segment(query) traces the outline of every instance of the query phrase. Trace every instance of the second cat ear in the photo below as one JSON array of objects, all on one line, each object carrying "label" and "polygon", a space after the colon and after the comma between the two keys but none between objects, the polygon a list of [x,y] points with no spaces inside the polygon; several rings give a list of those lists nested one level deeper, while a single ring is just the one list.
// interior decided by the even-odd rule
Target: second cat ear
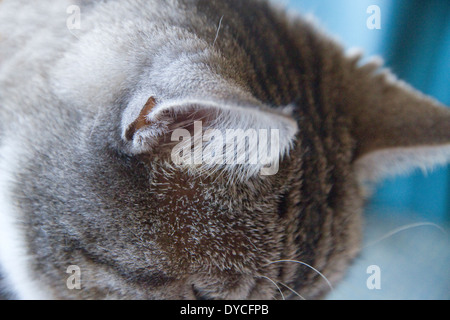
[{"label": "second cat ear", "polygon": [[298,129],[297,123],[290,115],[289,107],[274,109],[252,103],[238,103],[233,100],[183,99],[173,99],[165,101],[158,101],[157,97],[152,96],[145,101],[140,101],[141,107],[132,104],[123,114],[122,127],[122,137],[127,144],[129,153],[136,155],[150,153],[157,151],[162,147],[171,146],[171,160],[174,164],[204,170],[216,170],[220,168],[238,172],[244,176],[259,174],[264,175],[276,174],[278,170],[278,164],[281,158],[288,153],[293,144]]},{"label": "second cat ear", "polygon": [[[363,103],[355,103],[353,109],[349,111],[352,115],[354,120],[354,135],[358,142],[356,169],[359,180],[366,182],[375,182],[391,175],[405,174],[416,168],[427,170],[450,163],[450,110],[436,101],[420,93],[404,83],[395,79],[387,70],[386,71],[377,75],[365,74],[363,80],[359,81],[358,91],[366,93]],[[353,97],[362,96],[354,92]]]}]

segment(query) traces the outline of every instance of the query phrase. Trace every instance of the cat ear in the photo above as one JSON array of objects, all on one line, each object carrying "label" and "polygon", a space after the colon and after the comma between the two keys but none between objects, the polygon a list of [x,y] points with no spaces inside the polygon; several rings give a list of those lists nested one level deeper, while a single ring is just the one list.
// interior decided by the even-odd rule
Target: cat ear
[{"label": "cat ear", "polygon": [[393,174],[405,174],[416,168],[427,170],[450,162],[450,110],[436,101],[424,95],[397,79],[386,71],[371,77],[368,81],[361,81],[358,89],[365,94],[363,103],[357,103],[351,112],[354,120],[354,135],[358,142],[357,160],[355,164],[358,177],[362,182],[374,182]]},{"label": "cat ear", "polygon": [[170,148],[170,160],[173,165],[185,167],[196,172],[209,172],[220,168],[233,172],[244,178],[258,174],[263,175],[277,174],[280,159],[287,154],[292,146],[297,130],[297,122],[290,116],[291,108],[269,108],[253,101],[245,103],[232,100],[184,99],[173,99],[160,102],[154,95],[145,102],[141,100],[129,106],[123,115],[122,128],[122,139],[126,142],[129,152],[136,155],[158,152],[163,148]]}]

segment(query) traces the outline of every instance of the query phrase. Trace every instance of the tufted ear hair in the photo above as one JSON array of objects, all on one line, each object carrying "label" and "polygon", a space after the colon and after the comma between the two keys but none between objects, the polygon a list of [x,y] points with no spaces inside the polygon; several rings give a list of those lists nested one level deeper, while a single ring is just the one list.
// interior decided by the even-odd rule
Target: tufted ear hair
[{"label": "tufted ear hair", "polygon": [[416,168],[427,170],[450,162],[450,109],[431,98],[424,95],[397,79],[387,71],[376,74],[364,75],[365,79],[360,80],[358,89],[365,95],[364,102],[356,105],[350,112],[354,120],[354,135],[358,142],[358,147],[355,165],[359,179],[364,182],[373,182],[394,174],[405,174]]},{"label": "tufted ear hair", "polygon": [[122,122],[122,137],[126,142],[130,153],[137,155],[157,152],[163,147],[171,146],[170,159],[172,165],[183,167],[191,171],[200,172],[207,174],[220,169],[224,169],[243,179],[256,175],[272,175],[277,173],[280,159],[288,153],[291,148],[297,132],[297,122],[290,116],[290,107],[278,108],[270,108],[254,101],[241,102],[234,99],[206,99],[202,98],[174,99],[160,101],[154,96],[150,96],[146,102],[141,101],[141,108],[131,105],[124,111]]}]

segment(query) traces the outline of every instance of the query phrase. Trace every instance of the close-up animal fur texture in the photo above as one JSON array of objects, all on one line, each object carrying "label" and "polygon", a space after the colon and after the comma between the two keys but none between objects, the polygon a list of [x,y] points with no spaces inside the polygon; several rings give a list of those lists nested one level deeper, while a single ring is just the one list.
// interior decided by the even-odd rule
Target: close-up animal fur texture
[{"label": "close-up animal fur texture", "polygon": [[[401,81],[376,61],[363,63],[361,55],[348,55],[337,41],[323,33],[313,22],[286,11],[274,1],[250,0],[0,0],[0,286],[8,299],[321,299],[338,284],[361,249],[363,211],[376,182],[394,174],[406,173],[416,168],[430,169],[450,162],[450,109]],[[218,134],[231,129],[278,132],[278,138],[262,148],[279,147],[267,157],[270,161],[213,163],[197,157],[194,162],[176,162],[171,155],[179,139],[173,140],[173,132],[194,133],[197,124]],[[198,150],[206,154],[211,146],[218,153],[228,145],[224,139],[204,139]],[[79,11],[81,18],[80,28],[68,28],[68,14]],[[81,289],[70,288],[70,270],[81,273]],[[254,153],[265,141],[248,138],[244,146]],[[270,174],[262,174],[272,160],[278,168]],[[239,156],[242,148],[235,149],[234,155]]]}]

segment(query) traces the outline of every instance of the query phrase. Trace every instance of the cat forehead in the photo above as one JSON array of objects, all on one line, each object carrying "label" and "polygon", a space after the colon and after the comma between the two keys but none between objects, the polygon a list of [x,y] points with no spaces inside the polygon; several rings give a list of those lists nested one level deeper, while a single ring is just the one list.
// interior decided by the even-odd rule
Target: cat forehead
[{"label": "cat forehead", "polygon": [[[252,184],[246,183],[227,185],[225,177],[201,176],[196,179],[182,171],[176,174],[167,174],[168,170],[155,170],[151,182],[152,187],[158,190],[158,200],[157,209],[152,214],[159,222],[162,229],[158,234],[156,241],[166,249],[169,243],[172,250],[166,250],[167,257],[175,263],[187,257],[194,255],[210,268],[214,266],[220,269],[227,268],[230,272],[243,273],[256,269],[266,253],[268,248],[264,244],[264,234],[271,229],[282,228],[276,225],[277,215],[278,192],[273,190],[273,185]],[[204,267],[202,265],[196,266],[194,261],[188,268]]]}]

